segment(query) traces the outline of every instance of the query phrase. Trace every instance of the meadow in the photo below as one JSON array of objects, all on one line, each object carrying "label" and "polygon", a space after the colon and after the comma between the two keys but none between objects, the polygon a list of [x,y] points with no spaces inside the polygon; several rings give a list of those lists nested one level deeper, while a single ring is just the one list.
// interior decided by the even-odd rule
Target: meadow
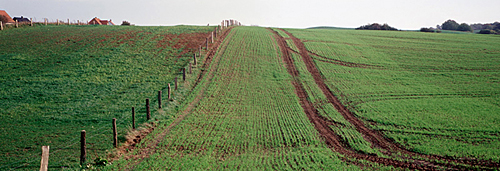
[{"label": "meadow", "polygon": [[346,30],[311,30],[285,29],[302,40],[329,87],[351,111],[373,129],[379,131],[392,140],[414,152],[458,158],[464,157],[496,161],[500,161],[499,141],[500,103],[500,60],[500,37],[468,34],[431,34],[412,32],[354,31]]},{"label": "meadow", "polygon": [[0,34],[0,100],[0,137],[3,141],[0,150],[0,170],[21,169],[31,170],[39,168],[41,146],[51,146],[49,168],[79,168],[79,152],[80,130],[86,130],[87,134],[88,161],[92,161],[97,158],[106,158],[113,148],[111,122],[112,118],[118,118],[117,122],[120,142],[125,141],[125,135],[131,128],[131,108],[136,107],[136,122],[138,127],[146,122],[145,111],[145,98],[151,98],[152,120],[167,119],[179,108],[180,102],[188,90],[180,82],[179,89],[173,95],[173,101],[164,100],[164,108],[161,113],[157,111],[158,107],[156,98],[158,90],[164,90],[163,99],[167,98],[166,88],[168,83],[173,84],[175,76],[181,78],[180,69],[184,68],[191,59],[194,53],[213,27],[182,26],[168,27],[83,26],[38,26],[4,30]]}]

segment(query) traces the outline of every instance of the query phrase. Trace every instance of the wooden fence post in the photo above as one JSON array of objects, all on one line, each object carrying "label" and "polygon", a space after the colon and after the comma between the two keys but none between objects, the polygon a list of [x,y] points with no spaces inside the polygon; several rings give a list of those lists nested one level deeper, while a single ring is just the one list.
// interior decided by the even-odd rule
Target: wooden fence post
[{"label": "wooden fence post", "polygon": [[45,22],[45,26],[47,26],[48,22],[47,20],[49,19],[45,18],[44,20]]},{"label": "wooden fence post", "polygon": [[70,19],[66,20],[68,21],[68,25],[70,25]]},{"label": "wooden fence post", "polygon": [[48,146],[42,146],[42,157],[41,162],[40,171],[46,171],[48,170],[48,166],[49,152],[50,147]]},{"label": "wooden fence post", "polygon": [[185,81],[186,77],[186,72],[184,67],[183,69],[183,81]]},{"label": "wooden fence post", "polygon": [[171,87],[169,82],[168,87],[168,100],[171,100]]},{"label": "wooden fence post", "polygon": [[30,26],[33,26],[33,20],[34,19],[30,18]]},{"label": "wooden fence post", "polygon": [[189,63],[188,72],[190,74],[192,74],[192,63]]},{"label": "wooden fence post", "polygon": [[214,32],[212,32],[211,35],[211,43],[214,43]]},{"label": "wooden fence post", "polygon": [[80,21],[78,19],[77,22],[78,24],[76,25],[80,25]]},{"label": "wooden fence post", "polygon": [[81,150],[80,161],[80,165],[83,166],[86,161],[86,132],[87,131],[83,130],[81,132],[81,141],[80,139],[81,145]]},{"label": "wooden fence post", "polygon": [[160,89],[158,92],[158,104],[160,110],[162,107],[162,92]]},{"label": "wooden fence post", "polygon": [[0,21],[0,30],[3,30],[3,23],[4,22]]},{"label": "wooden fence post", "polygon": [[118,146],[117,133],[116,122],[116,118],[113,118],[112,122],[113,128],[113,145],[116,149]]},{"label": "wooden fence post", "polygon": [[178,78],[176,76],[174,80],[175,84],[175,90],[177,90],[178,86],[178,81],[177,80]]},{"label": "wooden fence post", "polygon": [[216,26],[214,33],[215,38],[217,38],[217,32],[218,30]]},{"label": "wooden fence post", "polygon": [[57,18],[57,25],[59,25],[59,20]]},{"label": "wooden fence post", "polygon": [[15,27],[18,28],[18,22],[19,21],[15,20]]},{"label": "wooden fence post", "polygon": [[192,64],[196,66],[197,64],[197,59],[196,54],[193,54],[193,57],[194,63]]},{"label": "wooden fence post", "polygon": [[135,131],[135,107],[132,107],[132,127]]},{"label": "wooden fence post", "polygon": [[149,99],[148,97],[146,100],[146,108],[147,116],[147,120],[150,120],[151,116],[150,110]]},{"label": "wooden fence post", "polygon": [[208,36],[206,39],[206,50],[208,50]]}]

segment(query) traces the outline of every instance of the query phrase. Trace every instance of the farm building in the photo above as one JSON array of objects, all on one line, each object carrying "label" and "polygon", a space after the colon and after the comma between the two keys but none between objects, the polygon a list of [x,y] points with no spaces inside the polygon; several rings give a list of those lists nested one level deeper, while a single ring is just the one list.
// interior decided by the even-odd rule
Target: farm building
[{"label": "farm building", "polygon": [[13,19],[14,21],[23,22],[30,22],[30,19],[26,18],[25,19],[22,15],[21,17],[14,17]]},{"label": "farm building", "polygon": [[[8,23],[14,23],[15,21],[10,17],[5,10],[0,10],[0,17],[3,18],[2,21]],[[5,20],[7,21],[4,21]]]},{"label": "farm building", "polygon": [[116,25],[110,20],[112,19],[108,20],[102,20],[96,17],[94,18],[87,23],[90,25]]}]

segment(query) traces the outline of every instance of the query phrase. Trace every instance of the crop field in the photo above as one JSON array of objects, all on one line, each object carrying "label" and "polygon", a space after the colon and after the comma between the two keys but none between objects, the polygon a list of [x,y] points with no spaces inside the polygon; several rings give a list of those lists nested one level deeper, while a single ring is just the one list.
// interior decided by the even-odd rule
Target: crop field
[{"label": "crop field", "polygon": [[[136,107],[136,122],[138,126],[146,121],[145,114],[145,98],[151,98],[152,119],[168,119],[179,107],[179,102],[186,93],[182,83],[173,98],[175,100],[164,105],[163,113],[159,113],[156,99],[157,91],[166,89],[168,83],[173,84],[174,77],[179,77],[179,69],[185,67],[198,47],[214,27],[177,26],[173,27],[123,27],[77,26],[42,26],[5,30],[0,33],[0,139],[2,140],[0,152],[0,170],[20,169],[33,170],[40,168],[41,147],[48,144],[51,148],[49,168],[78,168],[80,131],[85,129],[87,133],[88,160],[93,160],[98,157],[104,158],[113,145],[111,119],[116,117],[120,142],[124,142],[124,134],[131,129],[131,107]],[[168,96],[163,92],[164,99]]]},{"label": "crop field", "polygon": [[414,32],[365,31],[342,29],[289,29],[250,27],[232,27],[224,30],[202,54],[199,64],[193,66],[193,72],[162,111],[158,109],[155,100],[157,90],[164,90],[190,61],[192,53],[214,27],[179,26],[175,27],[51,27],[25,28],[6,32],[0,38],[2,72],[0,76],[1,126],[0,138],[9,141],[2,152],[8,154],[0,160],[0,170],[19,168],[30,170],[38,167],[40,145],[49,145],[56,150],[51,156],[51,168],[78,168],[78,132],[84,128],[90,136],[90,159],[112,153],[111,132],[111,118],[118,118],[121,142],[125,141],[124,134],[130,130],[130,107],[136,106],[139,123],[144,123],[144,98],[151,98],[156,126],[133,147],[119,148],[121,154],[113,157],[112,164],[97,170],[363,170],[499,170],[500,163],[500,36],[465,34],[433,34]]}]

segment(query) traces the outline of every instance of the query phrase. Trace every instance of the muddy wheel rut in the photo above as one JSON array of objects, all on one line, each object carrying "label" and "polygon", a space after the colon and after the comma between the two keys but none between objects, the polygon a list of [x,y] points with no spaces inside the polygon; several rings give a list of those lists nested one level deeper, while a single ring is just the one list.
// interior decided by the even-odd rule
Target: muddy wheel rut
[{"label": "muddy wheel rut", "polygon": [[[343,105],[326,84],[322,75],[316,66],[308,51],[302,41],[283,29],[279,29],[287,34],[293,41],[299,52],[309,72],[313,77],[315,82],[329,101],[345,119],[351,123],[355,127],[357,131],[361,133],[366,141],[370,142],[372,146],[384,150],[380,152],[392,157],[387,158],[358,152],[350,148],[346,142],[342,142],[341,138],[328,126],[336,124],[320,116],[318,111],[311,102],[307,100],[308,96],[304,88],[299,79],[299,72],[296,68],[289,52],[290,51],[285,39],[272,29],[267,30],[273,32],[282,53],[282,56],[288,71],[293,78],[292,83],[302,106],[307,116],[324,139],[329,146],[333,148],[333,150],[351,158],[360,159],[401,168],[406,168],[422,170],[454,170],[473,169],[479,167],[486,170],[500,167],[499,163],[488,161],[472,159],[454,159],[441,156],[420,154],[408,150],[384,136],[380,133],[369,128],[358,118]],[[400,160],[393,159],[400,158]]]}]

